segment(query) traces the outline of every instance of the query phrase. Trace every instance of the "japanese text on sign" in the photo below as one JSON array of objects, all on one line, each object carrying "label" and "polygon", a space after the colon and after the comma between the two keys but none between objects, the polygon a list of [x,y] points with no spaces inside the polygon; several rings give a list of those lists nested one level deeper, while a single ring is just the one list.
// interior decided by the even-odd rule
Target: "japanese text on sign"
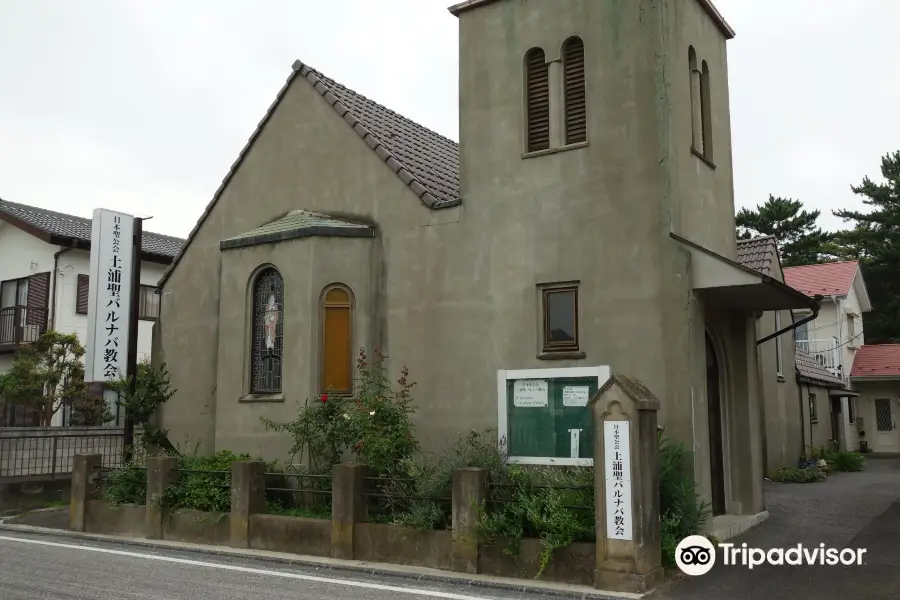
[{"label": "japanese text on sign", "polygon": [[548,394],[549,386],[547,380],[518,380],[514,382],[513,391],[513,405],[516,407],[544,407],[548,406]]},{"label": "japanese text on sign", "polygon": [[604,426],[604,466],[605,472],[607,537],[613,539],[632,540],[632,504],[629,421],[605,421]]},{"label": "japanese text on sign", "polygon": [[109,381],[117,379],[126,373],[130,323],[131,291],[133,270],[132,259],[134,251],[134,218],[129,215],[98,208],[94,213],[91,236],[91,269],[89,279],[88,331],[85,362],[86,370],[85,377],[87,381]]}]

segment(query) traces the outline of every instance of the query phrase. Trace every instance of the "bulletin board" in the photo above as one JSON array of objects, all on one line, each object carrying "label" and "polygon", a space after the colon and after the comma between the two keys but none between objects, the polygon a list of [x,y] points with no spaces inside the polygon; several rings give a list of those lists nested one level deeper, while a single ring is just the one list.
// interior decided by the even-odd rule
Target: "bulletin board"
[{"label": "bulletin board", "polygon": [[509,461],[513,463],[541,465],[593,465],[593,436],[592,415],[587,403],[610,377],[610,366],[519,370],[498,370],[498,429],[501,440],[505,440]]}]

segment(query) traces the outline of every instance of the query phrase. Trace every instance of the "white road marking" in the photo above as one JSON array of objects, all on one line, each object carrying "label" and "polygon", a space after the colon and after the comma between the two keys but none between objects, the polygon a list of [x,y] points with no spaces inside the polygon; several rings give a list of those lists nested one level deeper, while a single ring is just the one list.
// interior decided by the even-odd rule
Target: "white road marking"
[{"label": "white road marking", "polygon": [[6,541],[86,551],[188,565],[293,579],[338,585],[349,587],[400,593],[452,600],[498,600],[488,598],[421,589],[408,588],[379,584],[305,575],[294,573],[246,567],[186,559],[82,545],[68,544],[23,538],[0,536],[0,541]]}]

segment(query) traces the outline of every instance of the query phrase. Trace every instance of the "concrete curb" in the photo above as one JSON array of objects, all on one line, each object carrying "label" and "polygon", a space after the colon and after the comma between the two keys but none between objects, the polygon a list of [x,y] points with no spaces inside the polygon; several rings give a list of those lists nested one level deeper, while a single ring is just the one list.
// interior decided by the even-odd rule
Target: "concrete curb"
[{"label": "concrete curb", "polygon": [[0,518],[0,531],[24,533],[41,536],[87,540],[139,547],[172,550],[198,554],[215,555],[247,559],[267,563],[302,566],[348,574],[363,574],[407,580],[459,585],[468,587],[527,593],[539,593],[546,597],[588,600],[608,600],[639,599],[645,595],[596,590],[582,586],[542,582],[523,583],[518,580],[480,575],[470,575],[439,571],[433,569],[357,561],[304,556],[256,550],[247,550],[218,546],[209,546],[161,540],[152,540],[77,532],[25,525],[6,524]]}]

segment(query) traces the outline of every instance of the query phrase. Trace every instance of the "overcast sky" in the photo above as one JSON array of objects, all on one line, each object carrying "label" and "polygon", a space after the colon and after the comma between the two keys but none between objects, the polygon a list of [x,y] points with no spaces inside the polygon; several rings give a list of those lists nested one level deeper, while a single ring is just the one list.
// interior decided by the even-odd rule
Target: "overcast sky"
[{"label": "overcast sky", "polygon": [[[189,232],[290,71],[296,57],[342,83],[447,136],[457,140],[457,20],[445,10],[451,0],[0,0],[0,198],[85,216],[99,206],[155,218],[148,229],[182,237]],[[831,229],[841,224],[830,209],[860,204],[849,188],[867,174],[876,177],[881,155],[900,148],[900,73],[896,61],[900,51],[900,0],[719,0],[715,3],[738,34],[729,44],[729,54],[736,204],[753,207],[772,194],[796,198],[823,212],[822,224]]]}]

